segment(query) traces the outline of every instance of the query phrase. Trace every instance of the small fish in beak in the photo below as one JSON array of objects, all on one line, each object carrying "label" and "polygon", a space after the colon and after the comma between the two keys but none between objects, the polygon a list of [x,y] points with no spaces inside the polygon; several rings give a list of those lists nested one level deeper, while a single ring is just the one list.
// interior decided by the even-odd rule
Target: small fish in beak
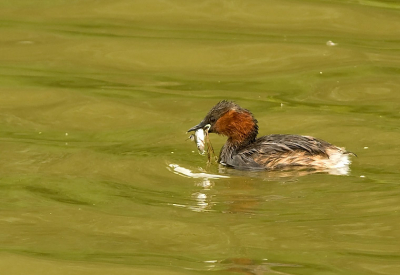
[{"label": "small fish in beak", "polygon": [[190,135],[189,139],[190,139],[195,142],[198,150],[199,154],[204,155],[205,151],[205,133],[203,129],[201,128],[200,128],[196,130],[194,134]]},{"label": "small fish in beak", "polygon": [[210,124],[207,124],[203,126],[201,122],[200,124],[193,127],[187,131],[195,131],[195,133],[189,136],[189,140],[190,139],[195,142],[198,150],[199,154],[204,155],[205,151],[205,139],[206,131],[208,131],[211,126]]}]

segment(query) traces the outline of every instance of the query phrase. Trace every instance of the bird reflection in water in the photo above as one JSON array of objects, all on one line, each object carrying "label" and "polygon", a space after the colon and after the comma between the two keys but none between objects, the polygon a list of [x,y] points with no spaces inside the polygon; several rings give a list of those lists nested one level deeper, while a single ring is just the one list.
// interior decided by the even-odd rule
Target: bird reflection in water
[{"label": "bird reflection in water", "polygon": [[[195,179],[195,186],[202,188],[191,194],[192,199],[196,204],[191,206],[179,204],[174,204],[174,206],[181,207],[185,207],[197,212],[210,211],[214,210],[216,204],[225,204],[229,208],[222,210],[220,206],[221,212],[240,213],[253,213],[257,208],[257,204],[265,200],[265,196],[259,196],[252,194],[253,189],[251,183],[252,179],[260,179],[264,181],[272,181],[295,182],[299,177],[319,173],[338,175],[348,175],[349,169],[337,169],[294,167],[285,170],[273,171],[251,171],[232,169],[222,165],[218,165],[218,174],[208,173],[200,168],[198,173],[177,164],[168,164],[168,169],[178,175],[189,178]],[[228,194],[220,194],[218,200],[211,193],[216,181],[229,179],[229,189],[233,190],[237,189],[241,192],[230,192],[229,197],[224,200],[220,198]],[[280,196],[275,196],[274,200],[285,198]],[[244,193],[242,190],[249,190]]]},{"label": "bird reflection in water", "polygon": [[269,262],[268,259],[258,260],[254,260],[250,258],[243,257],[241,258],[231,258],[218,261],[216,260],[205,261],[206,264],[208,264],[208,268],[212,270],[221,270],[230,272],[234,272],[239,274],[254,275],[264,275],[273,274],[286,275],[290,275],[290,273],[283,272],[276,270],[280,267],[291,268],[299,268],[303,266],[296,264],[281,263],[277,263]]},{"label": "bird reflection in water", "polygon": [[214,185],[214,180],[218,179],[229,178],[229,176],[221,175],[216,175],[203,172],[193,172],[189,169],[182,167],[177,164],[169,164],[167,168],[171,171],[176,174],[184,177],[196,179],[195,185],[202,188],[202,190],[193,193],[191,198],[195,201],[196,205],[191,205],[191,206],[179,204],[175,203],[174,206],[179,207],[183,207],[191,209],[193,211],[198,212],[211,211],[213,204],[211,200],[211,196],[209,192]]}]

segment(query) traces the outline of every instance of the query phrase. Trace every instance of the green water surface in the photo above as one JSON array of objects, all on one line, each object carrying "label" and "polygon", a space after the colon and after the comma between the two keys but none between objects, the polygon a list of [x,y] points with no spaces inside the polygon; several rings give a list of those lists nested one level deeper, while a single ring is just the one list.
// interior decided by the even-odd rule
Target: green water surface
[{"label": "green water surface", "polygon": [[[78,274],[336,274],[400,274],[400,2],[385,0],[284,0],[114,1],[0,1],[0,274]],[[253,173],[221,170],[215,165],[207,168],[206,158],[197,154],[195,144],[187,140],[186,130],[198,123],[213,105],[223,99],[229,99],[252,111],[259,122],[260,134],[287,133],[317,136],[356,153],[349,175]],[[223,178],[191,177],[171,169],[173,164],[193,172],[227,176]],[[218,151],[225,141],[224,137],[211,135],[214,148]]]}]

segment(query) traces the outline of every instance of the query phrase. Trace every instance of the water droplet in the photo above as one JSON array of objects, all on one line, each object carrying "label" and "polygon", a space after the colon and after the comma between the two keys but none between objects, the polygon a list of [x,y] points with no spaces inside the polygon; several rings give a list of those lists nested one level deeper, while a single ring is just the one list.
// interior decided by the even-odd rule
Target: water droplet
[{"label": "water droplet", "polygon": [[338,44],[333,42],[333,41],[330,40],[326,42],[326,45],[329,46],[335,46]]}]

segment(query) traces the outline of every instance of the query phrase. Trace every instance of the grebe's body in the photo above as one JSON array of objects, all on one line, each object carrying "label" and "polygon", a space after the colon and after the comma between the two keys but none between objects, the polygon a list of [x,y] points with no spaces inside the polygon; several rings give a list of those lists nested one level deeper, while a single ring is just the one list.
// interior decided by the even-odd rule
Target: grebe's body
[{"label": "grebe's body", "polygon": [[219,163],[238,169],[246,170],[250,169],[254,170],[267,169],[271,170],[302,166],[317,169],[325,169],[340,168],[350,165],[349,154],[345,149],[333,145],[325,141],[309,136],[275,134],[257,138],[258,130],[257,120],[253,116],[251,112],[242,108],[233,102],[225,101],[221,101],[211,109],[204,119],[197,125],[188,130],[193,131],[205,127],[209,128],[209,133],[215,133],[227,136],[228,140],[222,148],[219,157]]}]

